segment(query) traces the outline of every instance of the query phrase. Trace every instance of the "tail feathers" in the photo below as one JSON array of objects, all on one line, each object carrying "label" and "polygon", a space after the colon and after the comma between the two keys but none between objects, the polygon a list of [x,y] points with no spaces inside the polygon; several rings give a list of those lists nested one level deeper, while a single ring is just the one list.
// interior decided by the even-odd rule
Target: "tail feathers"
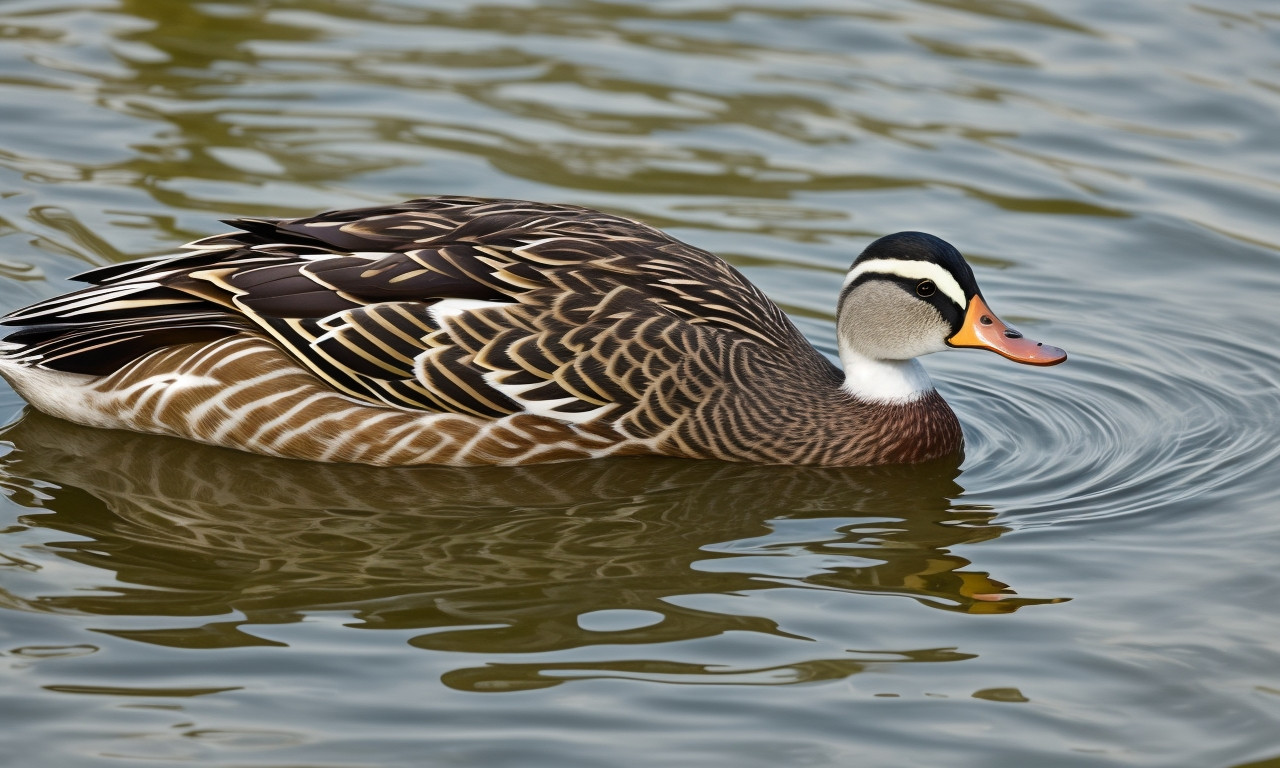
[{"label": "tail feathers", "polygon": [[55,370],[92,375],[107,375],[133,360],[158,348],[197,341],[209,341],[252,329],[249,324],[224,314],[210,313],[179,318],[170,317],[119,320],[86,326],[54,324],[24,328],[12,334],[0,344],[0,357],[27,365],[35,364]]}]

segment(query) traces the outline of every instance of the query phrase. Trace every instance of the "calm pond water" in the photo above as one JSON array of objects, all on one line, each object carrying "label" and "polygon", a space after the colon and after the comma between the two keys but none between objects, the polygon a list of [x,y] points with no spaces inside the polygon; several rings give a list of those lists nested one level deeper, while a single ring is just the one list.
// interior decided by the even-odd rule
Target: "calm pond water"
[{"label": "calm pond water", "polygon": [[1066,366],[1031,370],[980,352],[937,354],[925,363],[963,421],[970,445],[962,465],[832,471],[657,460],[617,460],[509,470],[377,470],[266,459],[164,439],[80,428],[32,413],[6,387],[0,472],[0,762],[6,765],[409,766],[1280,766],[1280,320],[1280,6],[1263,0],[1025,2],[1018,0],[361,0],[224,1],[6,0],[0,4],[0,306],[7,310],[68,289],[65,278],[92,265],[164,252],[236,215],[294,215],[444,192],[578,203],[644,219],[729,258],[785,307],[820,349],[834,353],[833,303],[844,268],[871,238],[905,228],[932,231],[967,252],[994,310],[1035,337],[1070,350]]}]

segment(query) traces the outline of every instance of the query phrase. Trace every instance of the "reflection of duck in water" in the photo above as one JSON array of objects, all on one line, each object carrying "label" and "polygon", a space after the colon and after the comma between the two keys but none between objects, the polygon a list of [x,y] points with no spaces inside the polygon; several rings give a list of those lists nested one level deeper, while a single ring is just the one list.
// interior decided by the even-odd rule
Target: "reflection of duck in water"
[{"label": "reflection of duck in water", "polygon": [[[790,564],[786,585],[913,597],[934,607],[971,612],[1008,612],[1035,600],[1020,598],[949,550],[957,545],[995,538],[1006,529],[990,523],[992,511],[955,509],[949,500],[961,493],[954,464],[867,469],[793,468],[635,458],[514,468],[386,468],[310,464],[259,457],[158,437],[88,429],[30,411],[0,436],[15,447],[0,462],[0,480],[17,502],[46,512],[25,515],[27,523],[74,535],[49,545],[62,556],[112,573],[106,584],[132,583],[130,590],[61,590],[38,601],[37,608],[102,614],[214,617],[240,612],[250,624],[290,622],[313,610],[348,609],[368,627],[436,629],[421,642],[482,650],[536,650],[596,642],[576,626],[576,617],[597,610],[628,608],[662,613],[662,624],[644,629],[646,641],[706,636],[735,629],[776,634],[770,619],[682,607],[669,598],[683,595],[744,593],[778,586],[779,580],[759,570],[757,557],[785,556]],[[192,628],[142,632],[139,639],[178,644],[257,642],[231,624],[205,625],[200,618]],[[813,541],[770,540],[775,520],[820,519]],[[795,575],[800,563],[811,563],[809,575]]]},{"label": "reflection of duck in water", "polygon": [[303,220],[236,220],[241,231],[198,241],[184,254],[98,268],[79,278],[95,286],[12,313],[5,322],[21,327],[2,349],[0,371],[36,408],[80,423],[171,435],[275,456],[376,464],[523,464],[612,455],[651,454],[776,464],[852,465],[918,462],[956,454],[963,444],[959,423],[914,358],[950,347],[985,347],[1020,362],[1047,366],[1065,359],[1063,351],[1035,343],[1003,325],[988,309],[968,266],[953,246],[923,233],[900,233],[877,240],[853,263],[836,310],[842,372],[809,345],[777,306],[722,260],[640,223],[576,207],[465,198],[432,198],[381,208],[331,212]]}]

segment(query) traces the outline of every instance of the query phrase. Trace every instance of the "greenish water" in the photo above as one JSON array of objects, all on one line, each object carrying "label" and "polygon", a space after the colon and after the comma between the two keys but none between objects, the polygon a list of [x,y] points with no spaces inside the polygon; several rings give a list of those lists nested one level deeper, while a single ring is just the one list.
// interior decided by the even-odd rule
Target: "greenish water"
[{"label": "greenish water", "polygon": [[1280,7],[1264,2],[873,0],[587,2],[8,0],[0,3],[0,306],[7,310],[68,289],[65,278],[91,265],[164,252],[236,215],[294,215],[442,192],[578,203],[644,219],[729,258],[788,310],[819,348],[834,353],[833,303],[845,267],[872,237],[907,228],[935,232],[968,254],[993,310],[1030,335],[1069,350],[1067,365],[1038,371],[977,352],[934,355],[925,364],[965,425],[969,446],[963,465],[840,471],[622,459],[511,470],[378,470],[271,460],[164,439],[79,428],[31,413],[5,388],[0,527],[0,764],[19,766],[1141,766],[1280,766],[1280,360],[1275,297],[1280,296]]}]

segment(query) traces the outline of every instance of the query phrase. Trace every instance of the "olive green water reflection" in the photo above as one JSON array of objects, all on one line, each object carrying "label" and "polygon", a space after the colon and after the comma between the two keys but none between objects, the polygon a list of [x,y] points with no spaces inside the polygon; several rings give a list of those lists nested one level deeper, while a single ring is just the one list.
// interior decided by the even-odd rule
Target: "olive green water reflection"
[{"label": "olive green water reflection", "polygon": [[[342,609],[362,628],[430,630],[409,642],[425,650],[494,654],[550,652],[597,644],[658,644],[744,631],[796,638],[769,618],[680,607],[682,595],[737,594],[788,584],[912,598],[932,607],[972,613],[1002,613],[1045,600],[1025,599],[950,549],[1005,533],[990,510],[956,507],[955,466],[833,471],[642,459],[600,461],[527,468],[394,470],[274,460],[162,438],[83,428],[30,412],[0,435],[15,446],[3,460],[4,484],[25,507],[22,523],[75,536],[45,543],[61,557],[114,574],[122,586],[52,596],[6,593],[8,608],[85,614],[190,618],[187,626],[107,631],[118,637],[173,647],[208,649],[272,643],[254,634],[252,627],[298,621],[310,611]],[[866,650],[767,671],[770,682],[805,682],[857,673],[866,661],[950,661],[972,657],[960,649]],[[766,678],[763,670],[729,670],[676,662],[620,661],[554,665],[558,674],[743,681]],[[505,664],[483,669],[457,669],[445,677],[449,685],[477,690],[553,684],[538,664]],[[581,628],[580,616],[623,609],[651,612],[661,619],[646,626],[601,634]],[[826,561],[811,573],[790,571],[770,578],[767,561],[735,569],[734,557]],[[822,537],[808,540],[769,535],[792,520]]]}]

